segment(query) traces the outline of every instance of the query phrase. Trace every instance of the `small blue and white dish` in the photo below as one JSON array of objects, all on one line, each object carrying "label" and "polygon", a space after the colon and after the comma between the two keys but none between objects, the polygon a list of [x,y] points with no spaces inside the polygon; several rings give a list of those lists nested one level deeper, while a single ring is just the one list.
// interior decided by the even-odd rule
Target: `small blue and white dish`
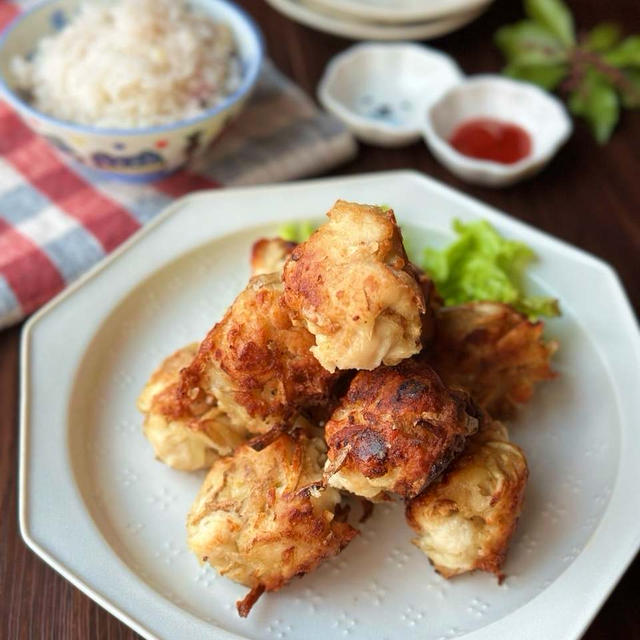
[{"label": "small blue and white dish", "polygon": [[449,56],[429,47],[411,43],[376,43],[372,42],[355,45],[333,58],[328,65],[318,87],[318,97],[322,105],[345,124],[358,138],[371,144],[388,147],[404,146],[420,139],[425,110],[448,89],[462,81],[463,74],[453,59]]},{"label": "small blue and white dish", "polygon": [[135,128],[104,128],[69,122],[52,117],[37,110],[16,90],[16,81],[10,69],[14,56],[26,56],[32,52],[40,39],[59,30],[80,5],[80,0],[46,0],[18,17],[0,35],[0,96],[10,104],[33,130],[44,137],[66,157],[99,172],[128,181],[143,182],[157,179],[174,171],[208,147],[211,142],[244,106],[258,77],[263,57],[263,41],[257,26],[244,11],[226,0],[192,0],[190,4],[209,15],[216,21],[227,24],[233,33],[239,60],[241,79],[236,90],[215,106],[194,117],[159,126]]}]

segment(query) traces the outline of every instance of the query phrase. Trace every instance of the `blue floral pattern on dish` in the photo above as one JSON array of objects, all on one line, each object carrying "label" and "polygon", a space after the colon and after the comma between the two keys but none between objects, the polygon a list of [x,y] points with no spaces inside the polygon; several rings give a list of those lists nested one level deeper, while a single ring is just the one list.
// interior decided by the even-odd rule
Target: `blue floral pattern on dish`
[{"label": "blue floral pattern on dish", "polygon": [[61,30],[67,25],[69,21],[67,13],[62,9],[55,9],[50,15],[49,21],[52,28],[56,33]]},{"label": "blue floral pattern on dish", "polygon": [[413,105],[408,99],[402,99],[399,103],[395,104],[387,100],[377,101],[371,94],[366,94],[359,99],[359,113],[363,116],[373,120],[386,122],[388,124],[398,126],[405,126],[412,116]]}]

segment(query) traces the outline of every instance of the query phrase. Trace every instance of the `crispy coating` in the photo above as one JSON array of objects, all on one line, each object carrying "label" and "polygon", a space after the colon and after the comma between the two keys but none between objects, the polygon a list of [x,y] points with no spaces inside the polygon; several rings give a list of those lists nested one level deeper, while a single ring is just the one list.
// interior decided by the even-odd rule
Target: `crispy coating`
[{"label": "crispy coating", "polygon": [[520,448],[508,442],[507,431],[501,423],[491,421],[489,428],[484,428],[470,440],[466,449],[445,472],[439,481],[430,486],[423,494],[408,502],[406,510],[407,521],[418,535],[413,541],[428,557],[438,572],[447,578],[474,570],[481,570],[493,573],[502,581],[501,568],[520,513],[528,474],[526,459]]},{"label": "crispy coating", "polygon": [[201,562],[207,562],[222,574],[251,588],[251,593],[237,605],[240,615],[245,615],[262,591],[272,591],[280,588],[295,576],[305,574],[316,568],[323,560],[340,552],[358,532],[351,525],[337,520],[335,513],[341,499],[339,492],[330,488],[323,491],[304,489],[320,482],[326,447],[320,438],[310,438],[297,430],[291,435],[282,433],[271,446],[259,453],[247,445],[240,446],[232,456],[218,460],[211,468],[187,518],[188,544]]},{"label": "crispy coating", "polygon": [[303,326],[294,326],[290,311],[282,298],[282,284],[278,274],[255,276],[236,299],[220,322],[216,324],[206,337],[191,365],[182,371],[179,392],[182,402],[188,405],[201,388],[214,396],[233,424],[247,429],[253,434],[263,434],[273,428],[281,429],[290,427],[298,413],[326,403],[334,377],[321,367],[310,351],[314,343],[313,337]]},{"label": "crispy coating", "polygon": [[156,457],[173,468],[184,470],[193,470],[208,467],[220,456],[230,454],[248,435],[245,429],[233,426],[212,396],[201,397],[200,401],[190,403],[188,407],[182,406],[177,397],[180,370],[190,364],[198,350],[198,343],[193,343],[179,350],[164,360],[151,376],[138,399],[137,406],[145,416],[142,430],[153,446]]},{"label": "crispy coating", "polygon": [[296,246],[295,242],[287,241],[279,237],[274,238],[262,238],[258,240],[252,245],[250,261],[252,276],[274,273],[281,273],[286,260]]},{"label": "crispy coating", "polygon": [[422,330],[421,341],[423,347],[429,347],[433,340],[435,335],[436,323],[436,314],[443,302],[432,279],[419,267],[413,263],[409,263],[409,267],[413,272],[415,277],[422,292],[425,303],[426,311],[422,316]]},{"label": "crispy coating", "polygon": [[404,250],[401,234],[392,211],[338,200],[328,213],[329,221],[316,230],[308,240],[295,248],[284,268],[285,298],[288,305],[297,312],[307,328],[315,336],[316,344],[312,349],[314,355],[329,372],[338,369],[373,369],[382,363],[393,365],[418,352],[421,347],[422,317],[426,309],[423,295]]},{"label": "crispy coating", "polygon": [[412,359],[394,367],[383,366],[371,372],[358,372],[350,384],[347,394],[324,428],[329,451],[325,472],[329,485],[374,500],[382,499],[386,493],[395,493],[407,498],[415,496],[437,477],[463,448],[466,438],[478,429],[479,415],[465,392],[447,389],[433,370],[424,363]]},{"label": "crispy coating", "polygon": [[[274,273],[282,273],[285,262],[298,243],[285,240],[279,236],[272,238],[261,238],[254,242],[251,249],[250,262],[252,276]],[[410,262],[407,269],[412,270],[422,292],[425,301],[425,305],[430,311],[422,315],[423,326],[422,331],[422,341],[425,346],[432,340],[435,328],[435,316],[434,311],[442,306],[442,301],[431,278],[420,267]]]},{"label": "crispy coating", "polygon": [[444,307],[436,313],[436,336],[431,350],[427,355],[430,362],[447,385],[461,387],[469,391],[475,401],[495,418],[504,419],[514,416],[519,404],[526,403],[533,394],[535,383],[555,377],[548,362],[557,348],[557,342],[545,342],[542,338],[543,324],[539,322],[533,323],[508,305],[494,302],[473,302],[458,306]]}]

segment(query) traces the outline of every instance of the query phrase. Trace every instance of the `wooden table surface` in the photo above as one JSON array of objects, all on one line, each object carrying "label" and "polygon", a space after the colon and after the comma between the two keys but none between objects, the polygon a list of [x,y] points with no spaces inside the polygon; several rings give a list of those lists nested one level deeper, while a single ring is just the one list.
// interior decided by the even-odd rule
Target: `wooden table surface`
[{"label": "wooden table surface", "polygon": [[[414,168],[605,259],[616,268],[637,312],[640,308],[640,112],[625,114],[611,142],[602,149],[595,144],[582,123],[578,123],[573,138],[542,174],[530,181],[505,190],[493,190],[469,186],[454,178],[431,157],[422,143],[401,150],[384,150],[362,145],[356,159],[333,173],[356,173],[399,168]],[[45,638],[60,639],[134,638],[138,636],[64,580],[26,548],[19,535],[17,519],[17,469],[18,347],[20,326],[0,332],[0,492],[2,508],[0,518],[0,638],[8,640]],[[297,25],[274,11],[261,0],[239,0],[261,25],[266,38],[268,52],[278,67],[313,95],[322,70],[331,56],[349,46],[350,42]],[[475,23],[456,33],[432,42],[435,46],[453,55],[467,73],[499,71],[501,59],[490,39],[497,26],[520,18],[520,3],[516,0],[497,0],[491,9]],[[636,558],[584,636],[588,640],[601,638],[627,640],[640,637],[640,559]],[[629,33],[640,33],[640,5],[638,0],[572,0],[578,25],[583,28],[606,19],[619,21]]]}]

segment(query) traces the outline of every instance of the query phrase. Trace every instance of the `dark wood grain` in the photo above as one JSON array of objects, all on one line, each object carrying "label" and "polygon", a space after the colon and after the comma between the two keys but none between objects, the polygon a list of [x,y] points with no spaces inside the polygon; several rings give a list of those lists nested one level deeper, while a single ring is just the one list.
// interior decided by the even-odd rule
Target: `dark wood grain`
[{"label": "dark wood grain", "polygon": [[[574,137],[541,176],[503,191],[467,186],[438,165],[421,143],[402,150],[383,150],[363,145],[356,159],[333,174],[366,172],[397,168],[415,168],[601,257],[617,269],[637,312],[640,308],[640,113],[626,113],[610,144],[601,148],[595,144],[583,125],[578,123]],[[0,332],[0,525],[0,639],[131,639],[139,637],[64,580],[29,551],[20,539],[17,520],[17,439],[19,327]],[[241,0],[241,4],[257,19],[265,34],[269,53],[277,65],[312,95],[327,60],[351,43],[299,26],[276,13],[261,0]],[[456,57],[466,72],[498,71],[501,59],[491,43],[491,35],[498,26],[521,15],[518,0],[498,0],[488,13],[464,30],[431,43]],[[584,639],[630,640],[640,638],[640,560],[636,559],[591,625]],[[630,32],[640,32],[640,5],[637,0],[575,0],[570,3],[581,27],[606,19],[618,21]]]}]

